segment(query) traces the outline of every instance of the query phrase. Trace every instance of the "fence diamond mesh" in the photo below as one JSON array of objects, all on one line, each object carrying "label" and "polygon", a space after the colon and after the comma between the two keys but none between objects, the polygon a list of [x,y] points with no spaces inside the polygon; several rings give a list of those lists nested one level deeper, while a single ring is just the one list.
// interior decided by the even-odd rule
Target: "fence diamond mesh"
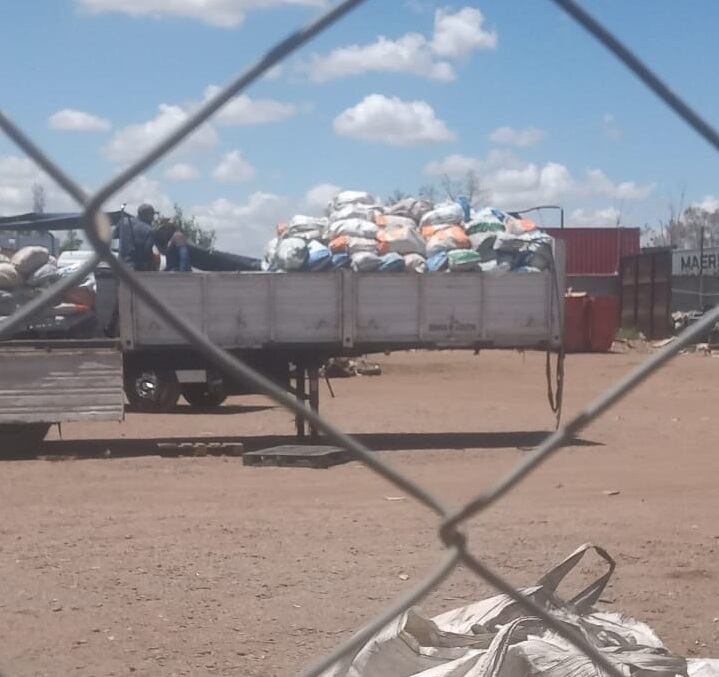
[{"label": "fence diamond mesh", "polygon": [[[162,303],[123,262],[116,259],[110,249],[111,227],[101,208],[114,194],[178,145],[229,101],[296,50],[367,0],[343,0],[314,21],[271,48],[265,55],[207,102],[169,136],[90,196],[6,115],[0,110],[0,128],[83,208],[82,225],[95,254],[72,275],[62,279],[0,324],[0,340],[61,297],[64,291],[77,284],[103,260],[108,264],[121,282],[129,286],[146,305],[227,376],[248,382],[286,408],[310,421],[330,441],[350,451],[355,458],[426,506],[437,515],[437,536],[447,553],[420,584],[367,624],[350,639],[300,674],[304,677],[314,677],[360,646],[396,616],[407,610],[441,583],[461,564],[499,591],[505,594],[572,644],[613,677],[623,677],[620,670],[582,636],[515,588],[509,581],[483,563],[481,556],[472,552],[461,528],[465,523],[502,497],[585,427],[651,375],[689,344],[719,321],[719,306],[686,330],[676,340],[652,355],[548,437],[501,479],[467,504],[457,507],[448,506],[428,489],[415,482],[291,395],[237,358],[215,345],[194,326]],[[562,9],[624,63],[641,81],[713,146],[719,150],[719,133],[663,82],[620,41],[573,0],[547,0]]]}]

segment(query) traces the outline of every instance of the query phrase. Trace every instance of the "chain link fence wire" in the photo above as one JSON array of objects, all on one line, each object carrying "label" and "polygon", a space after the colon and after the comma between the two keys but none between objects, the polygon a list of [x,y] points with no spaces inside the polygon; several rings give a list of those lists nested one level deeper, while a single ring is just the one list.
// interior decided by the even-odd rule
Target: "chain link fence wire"
[{"label": "chain link fence wire", "polygon": [[[60,281],[0,324],[0,339],[8,336],[17,328],[60,298],[64,291],[79,282],[103,260],[110,266],[121,282],[131,287],[142,301],[213,364],[232,379],[245,380],[295,414],[300,414],[316,426],[328,440],[350,451],[354,457],[436,514],[438,518],[438,540],[446,550],[440,562],[421,583],[331,653],[300,673],[304,677],[315,677],[366,642],[371,636],[438,586],[461,564],[502,593],[506,594],[581,651],[611,677],[623,677],[621,672],[596,648],[550,613],[523,595],[506,579],[483,563],[482,558],[470,551],[462,527],[472,518],[500,499],[573,437],[719,321],[719,306],[684,331],[676,340],[654,354],[611,387],[568,422],[551,434],[500,480],[464,506],[450,508],[430,491],[395,469],[382,458],[237,358],[213,344],[193,325],[164,305],[124,263],[115,258],[110,249],[111,228],[101,208],[115,193],[164,156],[228,102],[276,65],[366,0],[344,0],[328,10],[317,19],[279,43],[205,104],[163,141],[90,196],[5,114],[0,110],[0,128],[83,208],[82,225],[95,253],[75,274]],[[573,0],[548,0],[564,11],[610,50],[672,109],[719,151],[719,133],[664,83],[637,57],[610,32]]]}]

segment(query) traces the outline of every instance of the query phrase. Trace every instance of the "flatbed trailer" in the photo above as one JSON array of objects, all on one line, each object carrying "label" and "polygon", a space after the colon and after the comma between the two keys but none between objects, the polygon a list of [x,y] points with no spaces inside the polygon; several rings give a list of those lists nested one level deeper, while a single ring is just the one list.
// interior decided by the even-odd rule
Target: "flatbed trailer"
[{"label": "flatbed trailer", "polygon": [[[190,274],[140,273],[140,278],[166,305],[199,328],[214,343],[245,360],[318,410],[320,366],[329,358],[406,350],[469,349],[511,349],[557,351],[562,344],[563,255],[556,253],[557,269],[533,273],[484,274],[475,272],[414,274],[337,272],[307,273],[196,273]],[[197,349],[153,313],[129,287],[121,286],[119,293],[120,339],[125,357],[125,389],[134,405],[162,409],[175,404],[181,392],[195,406],[213,406],[227,395],[248,392],[246,384],[224,382]],[[297,417],[297,435],[305,435],[304,421]]]},{"label": "flatbed trailer", "polygon": [[[140,273],[141,280],[167,305],[201,330],[210,340],[245,361],[318,411],[320,369],[328,358],[407,350],[468,349],[476,351],[495,348],[558,351],[562,344],[562,315],[564,288],[564,253],[561,242],[555,242],[553,269],[534,273],[511,272],[500,276],[478,272],[454,273],[357,273],[349,270],[315,273]],[[98,269],[97,334],[110,333],[111,338],[80,338],[70,341],[44,337],[22,340],[0,340],[0,451],[42,438],[52,423],[93,420],[122,420],[125,411],[123,392],[132,407],[146,411],[166,411],[175,405],[181,395],[193,406],[207,410],[220,405],[228,395],[254,392],[247,383],[233,382],[219,374],[203,355],[144,305],[132,288],[117,284],[109,269]],[[298,436],[305,436],[305,420],[296,418]],[[47,333],[57,321],[45,327],[41,318],[32,325]]]}]

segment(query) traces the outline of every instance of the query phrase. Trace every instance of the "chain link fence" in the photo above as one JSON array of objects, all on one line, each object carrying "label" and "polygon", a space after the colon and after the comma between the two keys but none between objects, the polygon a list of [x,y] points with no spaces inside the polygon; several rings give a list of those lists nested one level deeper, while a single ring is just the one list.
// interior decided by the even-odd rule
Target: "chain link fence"
[{"label": "chain link fence", "polygon": [[[469,503],[458,508],[450,507],[427,489],[404,475],[352,437],[346,434],[238,359],[213,344],[195,327],[158,300],[129,268],[114,257],[110,249],[111,227],[101,208],[114,194],[178,145],[230,100],[291,54],[367,0],[344,0],[328,10],[316,20],[279,43],[202,107],[175,131],[138,160],[91,195],[86,194],[71,177],[48,157],[7,115],[0,111],[0,128],[83,208],[82,225],[96,254],[72,275],[61,280],[0,324],[0,340],[61,297],[64,291],[76,285],[103,260],[110,266],[121,282],[131,287],[146,305],[218,368],[231,378],[245,380],[292,412],[304,416],[330,441],[350,451],[354,457],[434,512],[437,517],[438,538],[446,549],[446,555],[418,586],[365,626],[350,639],[300,674],[304,677],[315,677],[342,657],[353,651],[389,622],[423,598],[462,564],[500,592],[504,593],[580,650],[612,677],[623,677],[617,667],[579,634],[517,590],[502,576],[488,567],[470,548],[462,529],[463,524],[497,501],[590,423],[670,360],[685,346],[703,334],[719,320],[719,306],[680,335],[678,339],[657,352],[615,384],[571,420],[551,434],[504,477]],[[719,151],[719,134],[613,35],[572,0],[545,0],[558,6],[603,44],[670,107]]]}]

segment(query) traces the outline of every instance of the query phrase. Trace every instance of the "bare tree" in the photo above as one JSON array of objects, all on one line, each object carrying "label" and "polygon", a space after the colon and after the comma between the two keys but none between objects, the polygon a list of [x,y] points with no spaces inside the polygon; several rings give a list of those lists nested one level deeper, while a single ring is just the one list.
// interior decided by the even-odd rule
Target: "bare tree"
[{"label": "bare tree", "polygon": [[45,193],[45,189],[43,185],[37,182],[34,182],[31,187],[33,203],[33,212],[37,214],[43,214],[45,211],[46,198]]},{"label": "bare tree", "polygon": [[437,188],[434,184],[429,183],[423,185],[419,187],[418,192],[419,196],[424,199],[428,200],[433,203],[437,202],[438,192],[439,192]]},{"label": "bare tree", "polygon": [[406,198],[411,197],[406,193],[399,188],[395,188],[392,192],[387,198],[387,204],[392,205],[397,203]]},{"label": "bare tree", "polygon": [[621,226],[623,214],[624,202],[625,201],[621,200],[618,209],[617,208],[614,226],[618,228]]},{"label": "bare tree", "polygon": [[678,205],[670,204],[668,210],[668,218],[660,220],[658,228],[645,228],[646,241],[652,246],[665,246],[683,249],[697,249],[701,247],[702,232],[704,234],[704,247],[719,247],[719,208],[713,211],[707,210],[698,206],[682,207],[684,200],[684,192]]},{"label": "bare tree", "polygon": [[455,201],[462,195],[467,198],[471,206],[478,207],[485,203],[487,198],[487,192],[482,188],[480,179],[476,171],[470,168],[461,180],[451,178],[446,174],[442,175],[441,183],[443,191],[450,200]]}]

